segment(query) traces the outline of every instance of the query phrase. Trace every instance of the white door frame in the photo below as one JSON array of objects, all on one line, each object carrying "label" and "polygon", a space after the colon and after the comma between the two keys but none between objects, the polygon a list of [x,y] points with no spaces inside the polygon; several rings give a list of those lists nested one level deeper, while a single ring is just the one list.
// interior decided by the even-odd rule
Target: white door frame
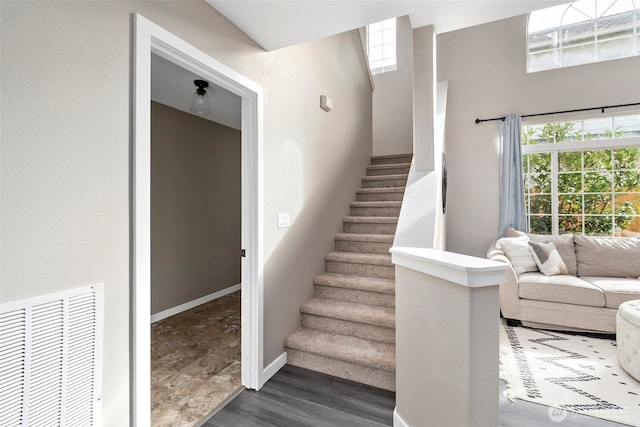
[{"label": "white door frame", "polygon": [[136,14],[134,18],[133,120],[132,173],[132,220],[131,311],[132,315],[131,348],[132,369],[131,378],[131,412],[132,426],[150,426],[151,397],[150,392],[150,285],[151,281],[150,232],[150,159],[151,155],[150,116],[151,54],[156,54],[234,93],[242,98],[241,150],[242,154],[242,229],[241,233],[242,247],[248,255],[242,259],[241,274],[241,327],[242,332],[241,345],[242,383],[245,387],[258,390],[263,384],[263,303],[262,196],[262,160],[263,95],[261,87],[174,35],[140,15]]}]

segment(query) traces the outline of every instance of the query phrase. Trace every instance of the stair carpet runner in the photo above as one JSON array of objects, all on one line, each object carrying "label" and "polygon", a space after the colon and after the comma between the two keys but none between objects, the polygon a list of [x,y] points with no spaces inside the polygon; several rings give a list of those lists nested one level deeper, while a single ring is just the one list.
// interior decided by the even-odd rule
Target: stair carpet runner
[{"label": "stair carpet runner", "polygon": [[335,251],[325,255],[326,272],[314,278],[315,292],[314,298],[301,305],[301,327],[284,340],[289,364],[388,390],[395,391],[395,270],[389,251],[393,241],[412,156],[411,154],[372,157],[366,176],[362,177],[362,187],[356,191],[356,201],[351,203],[351,216],[343,218],[343,232],[335,235]]}]

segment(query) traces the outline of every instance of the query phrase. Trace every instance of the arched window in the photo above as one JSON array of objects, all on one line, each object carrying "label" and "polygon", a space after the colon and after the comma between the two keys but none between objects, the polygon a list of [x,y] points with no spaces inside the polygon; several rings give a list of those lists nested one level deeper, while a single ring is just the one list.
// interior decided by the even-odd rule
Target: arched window
[{"label": "arched window", "polygon": [[640,0],[581,0],[536,11],[530,13],[528,21],[528,72],[532,72],[640,55]]}]

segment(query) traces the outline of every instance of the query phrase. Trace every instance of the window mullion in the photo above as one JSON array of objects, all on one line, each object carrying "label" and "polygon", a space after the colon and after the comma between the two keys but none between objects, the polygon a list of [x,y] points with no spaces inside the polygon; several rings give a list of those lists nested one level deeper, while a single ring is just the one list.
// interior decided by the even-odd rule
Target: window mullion
[{"label": "window mullion", "polygon": [[584,150],[581,154],[581,211],[581,233],[584,234],[585,228],[585,205],[586,201],[585,196],[585,171],[584,154]]},{"label": "window mullion", "polygon": [[552,190],[551,199],[552,227],[552,235],[559,235],[559,223],[558,200],[558,151],[551,152],[551,192]]}]

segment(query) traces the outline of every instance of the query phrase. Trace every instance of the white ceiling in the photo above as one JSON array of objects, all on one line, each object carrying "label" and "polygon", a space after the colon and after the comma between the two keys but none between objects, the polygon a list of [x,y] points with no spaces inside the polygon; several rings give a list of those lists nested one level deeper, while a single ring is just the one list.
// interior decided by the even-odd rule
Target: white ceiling
[{"label": "white ceiling", "polygon": [[567,2],[566,0],[422,0],[418,1],[386,0],[244,0],[237,1],[224,0],[205,0],[215,8],[266,50],[272,50],[362,27],[368,24],[388,18],[409,15],[413,29],[428,25],[434,25],[437,34],[527,13],[531,11]]},{"label": "white ceiling", "polygon": [[[434,25],[437,33],[441,33],[523,14],[538,9],[564,3],[564,0],[426,0],[414,1],[391,0],[205,0],[266,50],[272,50],[347,31],[391,17],[409,15],[413,29],[428,25]],[[152,55],[151,92],[152,100],[188,113],[195,88],[193,81],[202,78],[156,55]],[[212,86],[207,90],[210,96],[212,115],[198,116],[237,129],[241,129],[241,98],[219,86]]]},{"label": "white ceiling", "polygon": [[[196,87],[193,82],[201,77],[159,56],[152,54],[151,63],[151,100],[191,114],[189,110]],[[218,86],[211,85],[206,91],[209,95],[212,114],[205,116],[193,115],[209,120],[240,130],[241,126],[241,98],[234,94]]]}]

